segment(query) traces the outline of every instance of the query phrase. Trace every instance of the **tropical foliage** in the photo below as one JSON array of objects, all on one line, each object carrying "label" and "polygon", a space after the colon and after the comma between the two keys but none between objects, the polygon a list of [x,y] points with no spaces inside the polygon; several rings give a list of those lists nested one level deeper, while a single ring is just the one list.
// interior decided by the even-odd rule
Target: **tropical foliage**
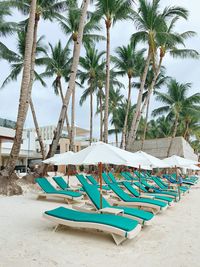
[{"label": "tropical foliage", "polygon": [[[8,61],[10,70],[2,85],[5,89],[9,82],[19,80],[22,74],[20,103],[18,113],[15,140],[6,171],[2,174],[9,180],[9,175],[13,173],[20,149],[23,129],[27,114],[29,105],[33,114],[36,130],[41,147],[42,156],[53,156],[57,148],[65,120],[67,125],[70,141],[70,149],[74,151],[76,103],[87,106],[89,98],[89,117],[83,115],[82,120],[87,121],[90,126],[90,144],[95,137],[106,142],[113,139],[116,145],[128,150],[132,148],[135,140],[142,140],[155,138],[170,137],[171,141],[168,150],[169,155],[173,141],[176,136],[182,136],[193,146],[195,151],[199,153],[200,127],[200,93],[194,93],[192,81],[176,81],[176,70],[170,78],[164,61],[167,55],[171,56],[171,61],[175,62],[176,58],[187,60],[200,58],[198,52],[192,48],[186,47],[186,40],[196,35],[192,30],[182,32],[178,31],[178,20],[186,24],[190,13],[184,7],[176,6],[162,7],[159,0],[138,0],[136,5],[133,0],[99,0],[95,1],[53,0],[49,1],[39,0],[6,0],[0,2],[0,60]],[[56,94],[61,97],[57,127],[49,151],[44,151],[31,95],[35,80],[40,81],[39,86],[53,87]],[[128,22],[133,29],[129,41],[118,46],[112,39],[111,30],[113,26],[117,27],[119,20],[122,24]],[[58,30],[58,34],[46,32],[41,26],[45,24],[47,20]],[[11,38],[16,45],[16,49],[7,44],[7,38]],[[98,127],[94,120],[95,116],[99,116],[100,122]],[[14,12],[18,12],[20,19],[13,19]],[[71,122],[69,118],[69,104],[71,100]],[[49,42],[49,36],[57,36],[53,41]],[[44,172],[46,167],[42,166],[40,174]],[[42,37],[38,38],[38,32],[42,32]],[[77,94],[81,99],[76,100]],[[99,135],[95,134],[99,129]]]}]

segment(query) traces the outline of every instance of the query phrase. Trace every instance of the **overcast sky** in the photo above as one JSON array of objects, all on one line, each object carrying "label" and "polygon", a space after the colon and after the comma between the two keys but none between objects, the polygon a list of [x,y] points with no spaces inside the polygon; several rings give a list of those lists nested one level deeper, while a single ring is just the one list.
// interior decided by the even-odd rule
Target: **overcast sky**
[{"label": "overcast sky", "polygon": [[[43,88],[39,83],[35,83],[32,94],[33,101],[34,101],[38,119],[40,126],[52,125],[56,125],[61,106],[61,101],[59,97],[55,96],[53,88],[51,87],[52,79],[47,79],[48,88]],[[180,82],[191,82],[192,84],[191,94],[196,92],[200,92],[200,60],[179,60],[166,57],[164,64],[167,69],[167,75],[174,77]],[[181,32],[188,30],[192,30],[197,32],[197,36],[191,39],[186,43],[188,48],[192,48],[199,51],[200,41],[200,24],[199,11],[200,5],[198,0],[161,0],[162,5],[180,5],[188,9],[190,12],[189,20],[187,21],[182,20],[177,24],[176,31]],[[4,89],[0,90],[0,117],[13,120],[16,120],[19,100],[19,93],[21,77],[19,77],[18,81],[8,84]],[[131,34],[136,31],[132,22],[119,22],[111,30],[111,50],[114,51],[117,46],[126,45],[130,38]],[[55,22],[54,24],[41,21],[39,27],[39,32],[38,36],[45,35],[46,37],[45,41],[54,44],[61,38],[63,44],[65,44],[67,40]],[[79,89],[78,87],[76,98],[76,125],[84,128],[89,129],[89,103],[87,100],[81,108],[79,105],[80,97],[84,89]],[[10,71],[8,63],[1,61],[0,66],[0,85],[2,83]],[[16,36],[5,39],[1,39],[9,48],[15,50],[16,48]],[[98,116],[95,116],[94,121],[94,134],[98,139],[99,133],[99,120]],[[26,128],[33,127],[33,120],[29,111],[25,126]],[[132,100],[134,104],[137,94],[137,90],[132,90]],[[23,18],[17,13],[15,13],[14,20],[18,21]],[[105,50],[105,42],[103,42],[98,45],[99,49]],[[154,101],[152,103],[152,109],[159,104]],[[126,94],[127,90],[123,90],[124,94]],[[122,81],[126,83],[125,77]],[[101,34],[106,34],[103,30]],[[67,87],[65,84],[65,91]]]}]

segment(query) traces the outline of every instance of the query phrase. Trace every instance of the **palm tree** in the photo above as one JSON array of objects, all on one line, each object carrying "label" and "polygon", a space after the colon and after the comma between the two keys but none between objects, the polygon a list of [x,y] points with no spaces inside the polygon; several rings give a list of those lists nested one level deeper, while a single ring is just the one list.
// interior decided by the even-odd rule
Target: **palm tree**
[{"label": "palm tree", "polygon": [[[138,11],[132,11],[132,18],[138,31],[133,34],[131,38],[133,43],[142,42],[146,43],[148,46],[148,52],[142,76],[141,77],[141,82],[139,91],[138,96],[136,108],[131,127],[128,140],[127,149],[130,149],[134,142],[136,136],[137,130],[142,113],[141,111],[142,99],[146,78],[151,61],[155,70],[155,81],[159,72],[161,65],[161,61],[156,67],[157,47],[157,40],[163,39],[166,40],[166,32],[167,24],[168,20],[178,16],[179,17],[187,18],[188,14],[187,10],[181,7],[174,6],[165,8],[164,10],[160,10],[160,0],[157,0],[150,2],[146,0],[139,0]],[[170,37],[169,33],[167,37]]]},{"label": "palm tree", "polygon": [[189,97],[187,97],[188,90],[192,87],[190,83],[182,84],[177,82],[176,80],[172,79],[168,84],[167,89],[168,87],[168,89],[167,93],[163,93],[157,92],[157,97],[155,98],[166,105],[156,109],[153,111],[153,115],[156,116],[162,114],[167,114],[173,121],[173,129],[170,144],[167,152],[167,156],[169,156],[173,141],[176,136],[180,118],[180,115],[184,110],[186,108],[192,112],[196,110],[196,105],[194,104],[200,103],[200,93],[195,94]]},{"label": "palm tree", "polygon": [[12,34],[17,28],[18,30],[18,25],[16,23],[12,22],[8,22],[4,19],[8,16],[11,16],[12,14],[9,8],[9,6],[5,5],[2,1],[0,4],[0,37],[7,37],[5,36]]},{"label": "palm tree", "polygon": [[[139,123],[141,113],[142,115],[144,111],[150,100],[150,98],[154,90],[157,80],[159,77],[161,70],[163,61],[167,53],[171,55],[172,57],[176,58],[178,57],[183,59],[184,58],[192,58],[196,59],[200,56],[199,55],[197,51],[192,49],[186,49],[184,46],[184,49],[180,49],[177,45],[181,45],[185,46],[184,41],[189,37],[191,37],[195,35],[195,33],[191,31],[188,31],[181,34],[172,31],[175,25],[175,23],[178,19],[178,17],[176,17],[171,21],[169,26],[166,26],[166,36],[164,36],[164,31],[162,38],[157,38],[156,42],[157,46],[159,49],[159,63],[155,71],[155,67],[152,69],[154,70],[153,75],[152,81],[148,91],[146,99],[142,107],[137,119]],[[137,131],[137,129],[138,125],[136,123],[135,131]]]},{"label": "palm tree", "polygon": [[80,65],[83,70],[79,72],[79,77],[81,81],[82,85],[86,80],[88,84],[88,87],[84,92],[80,100],[80,104],[82,105],[87,98],[89,95],[90,97],[90,144],[92,143],[93,135],[93,96],[94,92],[97,90],[97,85],[96,81],[98,76],[99,69],[100,71],[104,68],[105,64],[105,62],[106,61],[102,60],[102,56],[106,53],[104,51],[100,52],[94,47],[86,46],[86,56],[84,57],[80,57]]},{"label": "palm tree", "polygon": [[[63,47],[62,46],[60,39],[53,47],[53,45],[49,43],[50,53],[42,60],[44,61],[46,65],[46,69],[44,73],[40,75],[43,77],[55,77],[52,84],[54,91],[56,95],[60,95],[63,104],[64,100],[64,96],[63,92],[62,79],[66,81],[68,81],[70,73],[70,69],[71,61],[70,55],[71,51],[68,44]],[[66,123],[69,136],[70,134],[70,128],[68,118],[68,116],[66,116]]]},{"label": "palm tree", "polygon": [[96,12],[95,10],[96,18],[99,19],[99,20],[103,18],[106,28],[106,38],[107,42],[106,47],[106,76],[105,97],[105,105],[104,126],[104,140],[107,144],[108,140],[108,125],[109,103],[109,99],[110,77],[110,30],[111,26],[115,24],[117,21],[122,20],[127,20],[127,15],[131,13],[131,8],[132,0],[98,0],[96,4]]},{"label": "palm tree", "polygon": [[120,133],[122,131],[123,125],[119,125],[121,124],[120,117],[119,107],[122,105],[123,97],[123,96],[121,93],[119,88],[115,89],[113,87],[110,91],[109,109],[111,116],[112,114],[111,121],[111,125],[115,126],[114,127],[114,130],[109,130],[110,135],[111,134],[113,133],[115,134],[115,138],[116,146],[118,146],[118,133]]},{"label": "palm tree", "polygon": [[[66,35],[70,37],[68,43],[74,42],[73,43],[73,55],[74,53],[78,36],[78,30],[81,14],[81,8],[79,8],[77,0],[73,1],[69,2],[68,6],[69,8],[67,12],[67,15],[65,19],[60,21],[60,24],[61,28]],[[95,41],[98,42],[105,39],[104,37],[96,33],[97,32],[101,30],[101,28],[98,22],[94,19],[94,15],[90,12],[87,12],[88,20],[84,27],[83,40],[83,44],[87,46],[90,45],[94,45]],[[71,117],[72,115],[71,121],[70,142],[70,146],[72,151],[74,149],[74,145],[75,125],[75,87],[72,93],[72,108]]]},{"label": "palm tree", "polygon": [[[64,121],[65,116],[66,118],[66,114],[70,98],[73,91],[75,87],[76,78],[81,48],[83,35],[84,27],[86,19],[88,7],[90,2],[89,0],[83,0],[81,8],[81,15],[79,23],[78,36],[75,49],[74,48],[74,53],[72,62],[71,66],[70,75],[68,86],[64,99],[64,101],[60,114],[58,121],[56,130],[51,144],[50,147],[47,157],[51,157],[55,154],[63,127]],[[38,170],[39,174],[43,174],[47,170],[47,166],[43,166]]]},{"label": "palm tree", "polygon": [[171,135],[172,131],[172,126],[173,126],[172,122],[169,117],[164,116],[160,116],[162,117],[159,117],[155,120],[152,119],[148,124],[148,129],[149,129],[147,133],[147,139],[164,138],[169,137]]},{"label": "palm tree", "polygon": [[[41,18],[41,17],[45,20],[51,20],[51,21],[56,18],[57,19],[61,19],[62,17],[59,12],[64,10],[67,6],[67,1],[63,1],[53,0],[49,1],[37,0],[36,3],[35,15],[34,30],[34,34],[32,50],[31,69],[29,87],[29,96],[30,96],[28,100],[30,103],[31,108],[34,113],[34,108],[33,103],[31,99],[31,93],[34,80],[35,70],[34,72],[35,65],[35,61],[37,42],[37,35],[39,22]],[[31,3],[30,0],[23,0],[25,1],[18,0],[12,1],[14,0],[4,0],[6,1],[1,2],[7,6],[16,8],[24,15],[28,15],[31,7]],[[27,25],[28,21],[29,20],[25,20],[22,24],[23,25]],[[43,157],[45,156],[44,147],[42,149]],[[36,129],[37,133],[39,130],[39,125]],[[34,122],[36,117],[35,115],[34,120]],[[41,137],[40,134],[37,135]],[[40,139],[40,144],[41,142],[41,138]]]},{"label": "palm tree", "polygon": [[185,106],[180,115],[181,116],[182,126],[182,130],[181,134],[185,139],[185,140],[189,141],[190,136],[194,136],[199,133],[200,129],[199,121],[200,113],[200,102],[198,98],[198,95],[194,94],[196,95],[193,95],[193,98],[190,98],[188,103],[185,103]]},{"label": "palm tree", "polygon": [[[145,84],[145,91],[143,94],[143,98],[144,102],[142,108],[142,110],[144,110],[146,106],[146,112],[144,124],[144,128],[141,145],[141,151],[143,148],[144,142],[145,140],[148,127],[148,123],[150,104],[150,99],[149,92],[152,85],[152,82],[154,78],[154,71],[152,66],[151,66],[148,71]],[[165,69],[166,68],[162,67],[158,76],[157,77],[155,85],[154,83],[153,93],[156,94],[157,90],[159,90],[162,86],[166,84],[169,79],[169,77],[167,76],[165,76]],[[135,85],[138,89],[140,87],[140,83],[135,83]]]},{"label": "palm tree", "polygon": [[[17,41],[17,52],[8,49],[4,44],[0,42],[0,58],[1,58],[8,61],[11,65],[11,71],[7,78],[3,81],[2,87],[5,87],[9,82],[17,80],[18,76],[22,73],[23,68],[25,52],[26,31],[22,31],[17,33],[18,38]],[[32,98],[30,98],[30,106],[36,131],[41,150],[42,157],[44,160],[45,156],[45,149],[44,145],[39,128],[35,110],[33,103]],[[40,66],[40,65],[44,64],[43,60],[40,56],[40,54],[46,54],[46,47],[42,42],[44,38],[44,36],[43,36],[38,39],[36,49],[36,55],[35,64]],[[36,81],[37,79],[43,86],[47,86],[46,85],[42,78],[35,69],[34,71],[34,76]]]},{"label": "palm tree", "polygon": [[143,63],[143,57],[144,49],[137,51],[133,45],[128,43],[128,46],[117,47],[116,52],[117,56],[113,57],[112,58],[113,63],[114,61],[115,67],[119,70],[117,73],[118,75],[125,76],[125,74],[128,78],[128,101],[126,114],[124,122],[123,130],[122,135],[121,148],[125,149],[126,141],[127,127],[128,119],[129,109],[131,102],[131,100],[132,78],[135,77],[140,76],[141,71],[141,67]]},{"label": "palm tree", "polygon": [[16,163],[19,156],[24,125],[28,109],[29,103],[29,85],[30,81],[31,63],[32,49],[33,45],[34,31],[35,13],[36,9],[36,0],[32,0],[31,2],[29,20],[27,30],[25,50],[24,61],[24,65],[21,85],[20,96],[17,119],[15,135],[14,142],[11,151],[9,159],[5,168],[1,173],[1,180],[0,182],[1,186],[0,190],[0,194],[12,195],[17,194],[21,194],[22,192],[21,188],[15,182],[13,174]]},{"label": "palm tree", "polygon": [[[33,45],[31,69],[30,90],[30,94],[31,96],[31,92],[34,78],[34,76],[35,56],[37,44],[37,35],[39,23],[40,19],[42,18],[45,20],[49,20],[51,21],[55,19],[61,19],[62,17],[59,13],[67,8],[67,1],[63,1],[53,0],[49,1],[37,0],[35,14],[34,35]],[[17,8],[23,15],[25,15],[29,14],[30,6],[30,1],[28,0],[20,1],[22,0],[14,0],[16,1],[11,0],[7,0],[2,2],[11,7]],[[27,21],[26,19],[22,24],[26,25]]]},{"label": "palm tree", "polygon": [[105,85],[105,76],[106,78],[105,71],[105,65],[101,67],[103,68],[101,69],[99,69],[97,74],[97,78],[96,81],[98,90],[97,95],[97,114],[100,113],[100,141],[103,141],[103,107],[103,101],[105,101],[105,95],[103,89]]}]

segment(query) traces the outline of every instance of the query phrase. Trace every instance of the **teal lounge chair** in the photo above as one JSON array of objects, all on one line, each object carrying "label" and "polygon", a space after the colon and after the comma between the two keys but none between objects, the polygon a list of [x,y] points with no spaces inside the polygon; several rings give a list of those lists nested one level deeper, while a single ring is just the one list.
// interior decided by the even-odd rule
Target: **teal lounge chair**
[{"label": "teal lounge chair", "polygon": [[137,181],[138,179],[134,177],[128,172],[121,172],[121,175],[126,179],[124,180],[131,181]]},{"label": "teal lounge chair", "polygon": [[[168,207],[168,204],[164,202],[156,200],[149,199],[143,198],[138,198],[132,197],[121,189],[117,184],[113,184],[109,183],[109,186],[117,197],[119,198],[119,201],[116,201],[112,202],[116,205],[133,206],[134,206],[142,208],[148,210],[154,210],[154,212],[158,212],[164,210]],[[106,173],[103,173],[102,175],[105,182],[108,180]]]},{"label": "teal lounge chair", "polygon": [[139,193],[129,182],[125,181],[126,182],[123,182],[124,187],[135,197],[140,197],[144,198],[147,197],[152,197],[154,199],[160,200],[165,202],[169,205],[173,205],[173,198],[168,197],[164,196],[160,196],[150,193],[145,194],[147,195],[140,195]]},{"label": "teal lounge chair", "polygon": [[44,212],[43,216],[47,219],[59,225],[65,225],[69,227],[79,228],[94,229],[110,233],[114,240],[117,245],[128,239],[131,239],[138,235],[141,230],[141,225],[136,221],[122,216],[118,216],[110,214],[104,214],[88,213],[77,211],[63,207],[58,207],[58,208]]},{"label": "teal lounge chair", "polygon": [[37,178],[35,181],[41,188],[45,193],[41,194],[38,195],[38,198],[56,197],[62,198],[68,202],[76,200],[77,201],[82,199],[83,197],[83,195],[82,194],[78,192],[74,192],[69,190],[58,190],[53,187],[49,181],[45,178]]},{"label": "teal lounge chair", "polygon": [[[153,194],[143,195],[145,196],[140,196],[139,192],[134,188],[133,187],[130,183],[131,182],[123,181],[121,184],[135,197],[140,197],[144,198],[150,196],[150,199],[152,196],[152,199],[157,199],[165,202],[169,204],[169,205],[172,204],[173,200],[172,198],[163,196],[157,196]],[[114,175],[111,173],[108,174],[111,179],[111,175],[112,177],[113,182],[115,179]]]},{"label": "teal lounge chair", "polygon": [[[143,225],[147,225],[151,224],[152,220],[154,217],[154,215],[152,213],[134,208],[125,207],[119,206],[111,206],[107,200],[103,197],[102,198],[102,208],[112,208],[116,209],[123,210],[124,214],[124,216],[136,220],[141,224]],[[77,177],[79,181],[82,185],[88,197],[92,203],[94,208],[97,210],[99,210],[101,209],[100,204],[100,193],[99,191],[94,185],[88,184],[84,176],[82,175],[77,175]]]},{"label": "teal lounge chair", "polygon": [[107,176],[108,176],[111,181],[111,183],[118,184],[122,184],[123,180],[121,181],[119,180],[117,181],[114,175],[112,174],[114,173],[108,172]]},{"label": "teal lounge chair", "polygon": [[150,188],[154,190],[153,194],[156,195],[162,196],[166,196],[172,198],[176,200],[178,200],[178,194],[177,192],[158,189],[158,188],[150,184],[145,180],[142,179],[140,184],[140,182],[135,182],[134,185],[141,189],[143,192],[148,193],[149,193],[148,190],[144,187],[146,187]]},{"label": "teal lounge chair", "polygon": [[[151,179],[163,190],[168,190],[168,185],[163,182],[160,178],[156,177],[153,177],[152,175]],[[183,194],[187,192],[189,192],[189,188],[188,188],[181,186],[180,187],[181,194],[182,192]],[[176,192],[178,191],[175,190],[170,190]]]},{"label": "teal lounge chair", "polygon": [[57,176],[55,177],[53,177],[53,179],[59,187],[63,190],[69,189],[69,186],[67,182],[66,184],[66,181],[62,178],[64,177]]},{"label": "teal lounge chair", "polygon": [[[86,177],[89,181],[90,183],[94,185],[98,188],[100,187],[100,186],[93,176],[91,175],[86,175]],[[105,191],[110,191],[110,188],[106,185],[102,185],[102,189]]]}]

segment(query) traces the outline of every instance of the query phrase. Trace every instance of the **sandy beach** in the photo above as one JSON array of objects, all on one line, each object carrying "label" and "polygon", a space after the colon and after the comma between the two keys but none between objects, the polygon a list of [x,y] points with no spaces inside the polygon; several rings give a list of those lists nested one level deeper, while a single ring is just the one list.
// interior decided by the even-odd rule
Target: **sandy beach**
[{"label": "sandy beach", "polygon": [[70,266],[77,267],[81,266],[88,267],[110,266],[129,267],[145,267],[166,266],[177,267],[200,266],[200,229],[199,225],[200,219],[200,186],[198,185],[190,189],[190,193],[183,197],[180,203],[176,203],[175,206],[158,215],[151,226],[146,226],[141,232],[138,237],[133,240],[128,241],[117,247],[108,234],[92,231],[63,228],[56,232],[53,231],[54,224],[46,220],[42,217],[42,213],[47,210],[62,206],[68,205],[53,201],[36,200],[36,194],[26,192],[23,196],[5,197],[0,197],[0,267],[49,266]]}]

